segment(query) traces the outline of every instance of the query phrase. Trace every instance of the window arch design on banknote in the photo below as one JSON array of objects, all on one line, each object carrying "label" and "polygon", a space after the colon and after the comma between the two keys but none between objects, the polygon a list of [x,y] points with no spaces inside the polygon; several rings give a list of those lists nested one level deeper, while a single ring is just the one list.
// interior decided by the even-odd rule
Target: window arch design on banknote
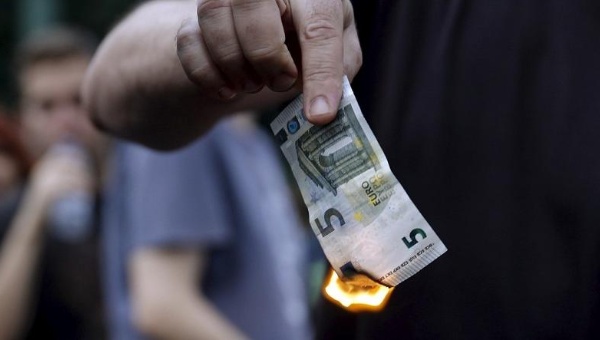
[{"label": "window arch design on banknote", "polygon": [[380,162],[360,124],[357,120],[351,105],[347,105],[338,111],[337,118],[331,123],[325,126],[313,126],[296,141],[296,146],[299,166],[315,184],[331,192],[337,196],[337,188],[341,185],[372,168],[377,171],[381,167]]},{"label": "window arch design on banknote", "polygon": [[302,95],[290,103],[271,123],[271,129],[290,166],[308,210],[310,224],[334,270],[343,280],[360,274],[389,287],[394,286],[413,275],[447,250],[445,246],[410,199],[392,172],[382,150],[364,118],[348,81],[344,79],[343,94],[337,115],[333,122],[320,126],[316,126],[307,121],[303,114],[303,100]]}]

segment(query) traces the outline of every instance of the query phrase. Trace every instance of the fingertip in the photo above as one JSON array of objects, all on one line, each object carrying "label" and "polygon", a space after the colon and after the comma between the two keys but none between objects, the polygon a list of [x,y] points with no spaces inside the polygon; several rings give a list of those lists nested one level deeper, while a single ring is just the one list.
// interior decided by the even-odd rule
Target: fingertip
[{"label": "fingertip", "polygon": [[317,125],[321,125],[326,124],[330,122],[335,118],[337,111],[337,103],[333,100],[324,95],[320,95],[308,101],[308,105],[304,106],[307,108],[305,112],[308,120],[312,123]]},{"label": "fingertip", "polygon": [[331,122],[335,119],[336,115],[337,114],[333,113],[331,114],[320,116],[308,116],[307,118],[309,122],[315,125],[325,125]]}]

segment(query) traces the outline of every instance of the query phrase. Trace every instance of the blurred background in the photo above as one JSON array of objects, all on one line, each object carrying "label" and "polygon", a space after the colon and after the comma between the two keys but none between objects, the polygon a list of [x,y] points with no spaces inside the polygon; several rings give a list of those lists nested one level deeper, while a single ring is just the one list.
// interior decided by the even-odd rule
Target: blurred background
[{"label": "blurred background", "polygon": [[64,0],[1,0],[0,6],[0,102],[13,106],[16,102],[16,87],[12,73],[13,67],[12,54],[17,43],[34,31],[60,23],[64,23],[73,26],[80,27],[92,32],[99,39],[105,35],[113,24],[127,13],[140,0],[92,0],[88,1]]},{"label": "blurred background", "polygon": [[[0,7],[0,185],[0,339],[136,339],[142,335],[159,338],[214,338],[206,335],[207,329],[225,339],[242,338],[233,334],[240,332],[254,339],[308,339],[312,333],[311,309],[317,302],[326,267],[322,251],[309,228],[305,209],[289,172],[285,173],[282,156],[266,128],[278,108],[254,115],[246,113],[227,120],[187,148],[164,155],[102,134],[93,127],[79,96],[79,88],[96,46],[111,29],[143,0],[2,0]],[[261,289],[269,281],[269,289]]]}]

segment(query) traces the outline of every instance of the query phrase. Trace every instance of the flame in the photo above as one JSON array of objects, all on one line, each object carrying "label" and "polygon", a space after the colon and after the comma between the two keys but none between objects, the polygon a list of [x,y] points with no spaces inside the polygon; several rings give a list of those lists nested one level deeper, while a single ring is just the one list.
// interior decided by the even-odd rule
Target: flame
[{"label": "flame", "polygon": [[323,292],[326,297],[333,302],[338,304],[344,308],[353,312],[372,311],[381,311],[386,305],[393,289],[385,286],[373,281],[364,275],[359,274],[347,281],[342,281],[338,276],[334,270],[330,270],[329,279],[325,281]]}]

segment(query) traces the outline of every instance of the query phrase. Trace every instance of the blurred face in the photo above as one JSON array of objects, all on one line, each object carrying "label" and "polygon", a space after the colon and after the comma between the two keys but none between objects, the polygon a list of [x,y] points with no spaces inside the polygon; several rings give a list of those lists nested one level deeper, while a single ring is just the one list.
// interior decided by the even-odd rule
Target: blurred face
[{"label": "blurred face", "polygon": [[81,105],[80,96],[80,87],[90,59],[83,57],[72,57],[65,60],[40,62],[31,66],[24,71],[21,78],[21,91],[22,95],[21,110],[21,122],[25,141],[33,156],[38,159],[52,144],[62,139],[68,138],[77,140],[92,150],[97,150],[104,142],[104,138],[93,127]]}]

